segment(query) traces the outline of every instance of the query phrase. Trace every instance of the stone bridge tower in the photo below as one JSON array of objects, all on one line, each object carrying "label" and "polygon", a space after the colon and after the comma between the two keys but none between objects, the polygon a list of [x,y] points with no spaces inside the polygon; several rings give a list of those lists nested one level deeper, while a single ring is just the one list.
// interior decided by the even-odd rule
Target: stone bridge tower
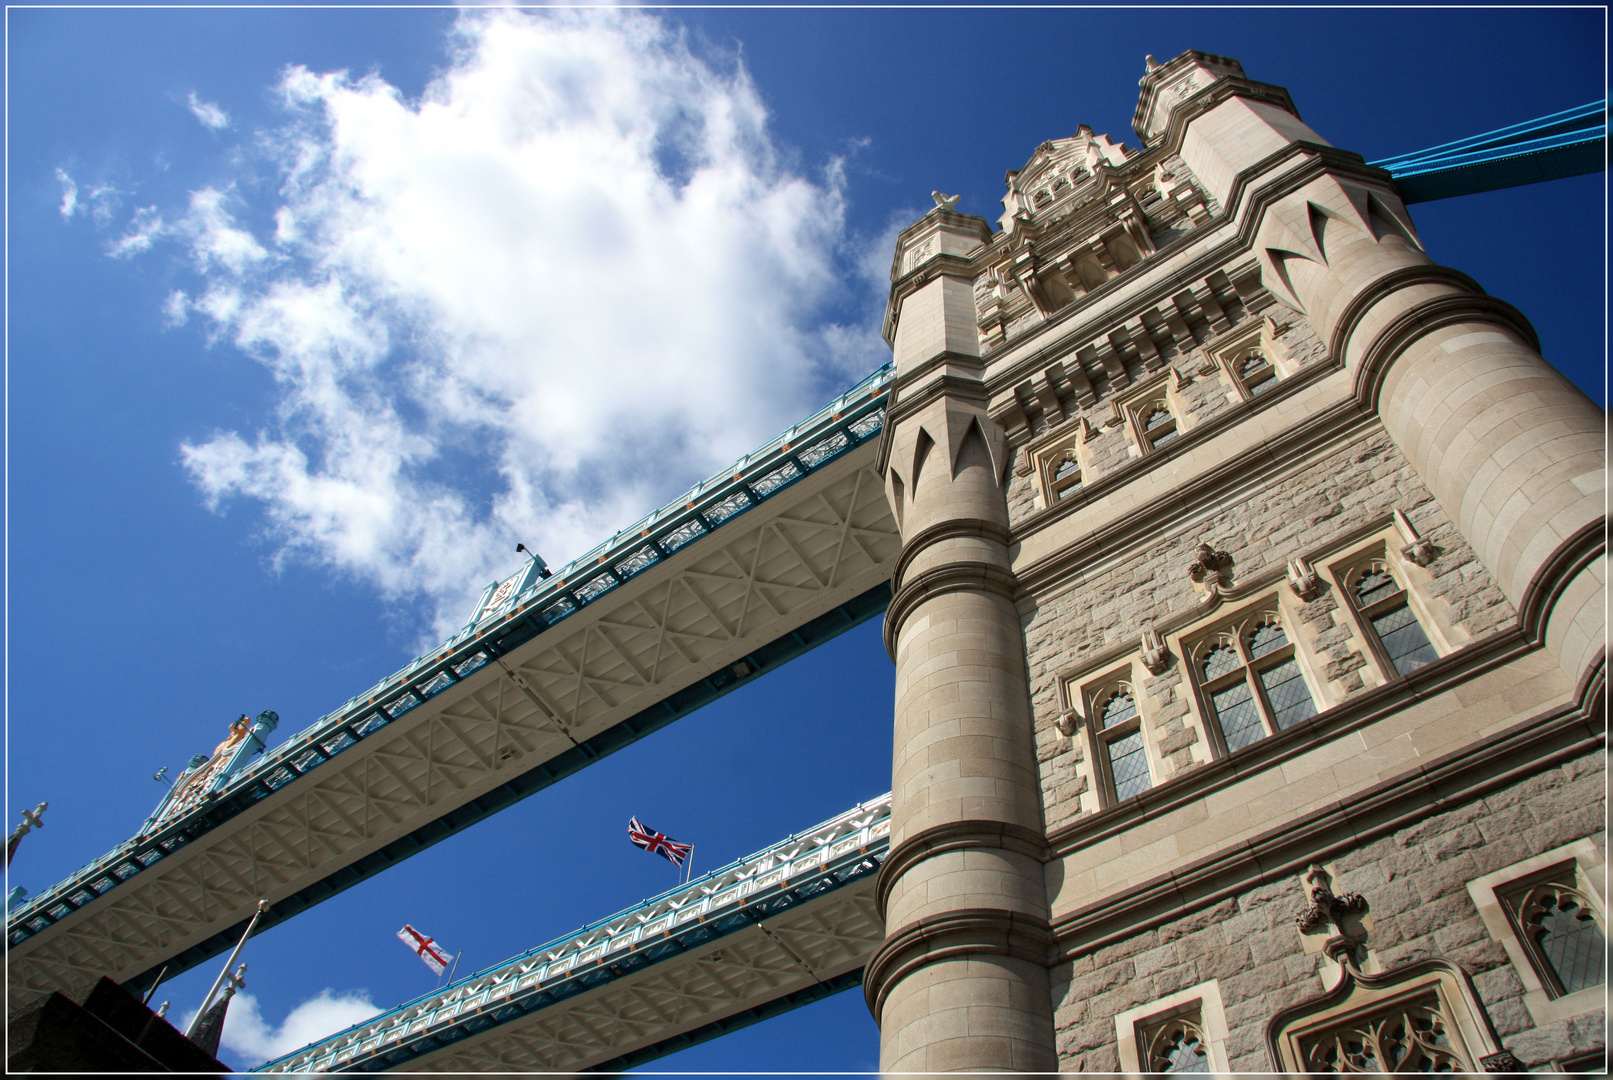
[{"label": "stone bridge tower", "polygon": [[1134,153],[1089,130],[1043,145],[1009,180],[999,227],[941,204],[898,238],[886,327],[898,373],[879,463],[902,540],[884,638],[897,667],[892,845],[878,885],[888,936],[864,976],[887,1070],[1329,1069],[1388,1013],[1416,1038],[1369,1047],[1358,1068],[1566,1066],[1603,1047],[1599,1016],[1605,961],[1605,413],[1544,360],[1526,317],[1426,254],[1390,177],[1309,130],[1283,88],[1248,80],[1237,61],[1191,51],[1161,66],[1150,58],[1134,123],[1147,145]]}]

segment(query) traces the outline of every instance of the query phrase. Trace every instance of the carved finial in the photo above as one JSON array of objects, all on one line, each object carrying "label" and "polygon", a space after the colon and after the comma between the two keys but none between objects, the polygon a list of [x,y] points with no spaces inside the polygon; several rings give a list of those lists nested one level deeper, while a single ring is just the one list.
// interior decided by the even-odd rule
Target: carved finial
[{"label": "carved finial", "polygon": [[947,196],[936,190],[932,190],[931,197],[935,204],[936,208],[947,210],[954,210],[961,199],[961,194],[957,195]]},{"label": "carved finial", "polygon": [[1145,59],[1146,71],[1151,72],[1161,66],[1152,54],[1146,54]]},{"label": "carved finial", "polygon": [[1055,727],[1064,737],[1073,737],[1080,726],[1080,716],[1073,710],[1066,710],[1057,717],[1054,722]]},{"label": "carved finial", "polygon": [[1292,590],[1302,601],[1309,602],[1319,595],[1322,583],[1319,576],[1303,556],[1294,556],[1287,561],[1288,582]]},{"label": "carved finial", "polygon": [[1158,632],[1150,625],[1145,625],[1141,632],[1141,659],[1146,669],[1154,676],[1164,673],[1169,661],[1169,654]]},{"label": "carved finial", "polygon": [[1226,552],[1213,548],[1209,543],[1201,543],[1197,549],[1194,561],[1188,567],[1189,575],[1194,582],[1205,585],[1211,597],[1218,596],[1221,588],[1227,584],[1226,575],[1232,564],[1231,556]]},{"label": "carved finial", "polygon": [[1395,508],[1393,514],[1397,529],[1408,543],[1400,549],[1402,555],[1417,566],[1426,567],[1435,557],[1437,550],[1431,542],[1419,534],[1408,518],[1400,509]]},{"label": "carved finial", "polygon": [[1353,958],[1361,940],[1346,930],[1344,920],[1347,915],[1363,912],[1369,907],[1366,899],[1357,893],[1334,894],[1331,889],[1331,877],[1320,864],[1312,864],[1302,880],[1310,905],[1294,918],[1299,932],[1309,934],[1330,921],[1338,932],[1324,943],[1323,950],[1330,958],[1340,962],[1353,964]]}]

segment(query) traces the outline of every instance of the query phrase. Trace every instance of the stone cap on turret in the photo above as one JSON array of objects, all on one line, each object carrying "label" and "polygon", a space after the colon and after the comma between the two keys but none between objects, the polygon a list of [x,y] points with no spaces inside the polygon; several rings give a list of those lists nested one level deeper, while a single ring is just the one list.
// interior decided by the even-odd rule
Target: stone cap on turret
[{"label": "stone cap on turret", "polygon": [[1174,126],[1179,130],[1184,114],[1203,108],[1208,100],[1220,100],[1231,92],[1274,102],[1297,118],[1298,114],[1285,88],[1249,80],[1238,60],[1194,50],[1188,50],[1164,63],[1159,63],[1151,56],[1144,58],[1147,69],[1139,84],[1142,90],[1133,120],[1133,127],[1150,148],[1160,146]]},{"label": "stone cap on turret", "polygon": [[938,206],[898,234],[891,270],[892,285],[882,330],[887,344],[894,344],[896,325],[899,320],[902,299],[950,267],[957,272],[954,276],[973,278],[968,261],[983,246],[991,241],[993,233],[989,222],[979,216],[961,213],[951,208],[957,200],[937,195]]}]

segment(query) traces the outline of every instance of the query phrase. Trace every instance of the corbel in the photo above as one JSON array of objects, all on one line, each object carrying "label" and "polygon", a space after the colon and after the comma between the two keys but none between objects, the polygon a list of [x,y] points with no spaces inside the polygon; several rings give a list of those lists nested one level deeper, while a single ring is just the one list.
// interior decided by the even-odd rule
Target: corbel
[{"label": "corbel", "polygon": [[1170,656],[1160,635],[1151,624],[1143,627],[1140,634],[1141,652],[1141,659],[1144,666],[1150,673],[1157,676],[1165,671],[1169,663]]},{"label": "corbel", "polygon": [[1304,602],[1312,601],[1320,594],[1322,583],[1320,577],[1304,556],[1295,556],[1287,559],[1287,572],[1288,582],[1295,595]]},{"label": "corbel", "polygon": [[1151,372],[1158,370],[1163,361],[1145,322],[1140,317],[1134,317],[1123,325],[1122,329],[1128,335],[1130,343],[1136,347],[1140,362],[1144,369]]},{"label": "corbel", "polygon": [[1062,361],[1056,363],[1049,368],[1050,371],[1055,370],[1070,384],[1075,398],[1081,407],[1090,407],[1096,403],[1096,393],[1079,359],[1071,356],[1071,363],[1067,367]]},{"label": "corbel", "polygon": [[1398,532],[1408,543],[1399,549],[1403,556],[1419,567],[1426,567],[1434,558],[1437,552],[1435,547],[1430,541],[1419,534],[1408,518],[1400,509],[1395,508],[1393,515]]},{"label": "corbel", "polygon": [[1231,556],[1224,551],[1216,549],[1207,543],[1201,543],[1196,550],[1194,561],[1188,565],[1188,573],[1193,582],[1204,585],[1210,598],[1218,598],[1223,588],[1231,585],[1226,578],[1232,564]]},{"label": "corbel", "polygon": [[1171,387],[1173,391],[1180,392],[1186,388],[1192,381],[1191,376],[1184,374],[1180,368],[1170,367],[1171,381]]}]

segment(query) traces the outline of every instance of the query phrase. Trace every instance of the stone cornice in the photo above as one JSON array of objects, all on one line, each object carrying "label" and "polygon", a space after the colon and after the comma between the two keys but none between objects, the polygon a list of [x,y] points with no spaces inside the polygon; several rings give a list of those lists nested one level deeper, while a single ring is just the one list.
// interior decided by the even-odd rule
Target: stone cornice
[{"label": "stone cornice", "polygon": [[[1337,851],[1359,846],[1449,806],[1487,794],[1561,762],[1606,747],[1606,718],[1593,701],[1581,698],[1409,770],[1403,774],[1171,872],[1053,919],[1058,945],[1054,962],[1061,962],[1174,919],[1266,881],[1285,877]],[[1485,651],[1482,666],[1456,665],[1430,673],[1435,677],[1386,686],[1397,694],[1369,693],[1375,707],[1365,712],[1349,702],[1322,715],[1345,712],[1334,725],[1303,724],[1308,735],[1325,725],[1335,737],[1372,719],[1401,710],[1413,701],[1530,651],[1520,632],[1513,630],[1467,649]],[[1102,822],[1102,813],[1050,837],[1050,851],[1055,857],[1096,843],[1134,824],[1139,813],[1152,817],[1251,771],[1248,767],[1221,770],[1222,776],[1207,777],[1148,807],[1130,807],[1125,821]],[[1306,747],[1278,743],[1249,764],[1268,770]],[[1247,750],[1182,778],[1191,779],[1223,762],[1241,764]],[[1272,739],[1281,739],[1298,729],[1290,729]]]},{"label": "stone cornice", "polygon": [[877,1023],[881,1021],[883,1006],[893,984],[920,968],[939,961],[980,956],[1006,956],[1046,967],[1053,938],[1046,920],[1023,913],[999,909],[975,908],[955,910],[919,919],[892,932],[866,964],[864,978],[864,997]]},{"label": "stone cornice", "polygon": [[1605,554],[1607,533],[1609,522],[1605,517],[1585,524],[1555,549],[1530,580],[1518,607],[1518,621],[1523,631],[1535,645],[1544,645],[1548,618],[1557,601],[1574,577],[1593,561]]},{"label": "stone cornice", "polygon": [[923,571],[895,590],[883,623],[883,638],[889,654],[895,661],[897,640],[902,626],[911,610],[925,600],[948,593],[968,591],[992,593],[1003,597],[1012,603],[1017,593],[1017,585],[1013,574],[1004,568],[980,561],[958,561]]},{"label": "stone cornice", "polygon": [[1377,302],[1398,289],[1420,284],[1438,284],[1454,286],[1465,293],[1484,296],[1484,291],[1477,281],[1458,270],[1432,263],[1400,267],[1380,276],[1350,300],[1335,322],[1328,343],[1330,355],[1346,357],[1350,342],[1359,323]]},{"label": "stone cornice", "polygon": [[981,538],[998,542],[1006,549],[1012,540],[1009,528],[998,522],[976,518],[953,518],[928,526],[904,541],[892,572],[893,589],[900,590],[905,572],[914,557],[930,545],[945,539],[958,538]]},{"label": "stone cornice", "polygon": [[997,849],[1017,852],[1041,862],[1046,861],[1046,841],[1040,831],[1010,822],[990,820],[961,820],[941,824],[912,835],[891,848],[877,875],[875,889],[877,908],[882,919],[886,917],[889,895],[898,877],[919,862],[934,855],[965,850]]},{"label": "stone cornice", "polygon": [[[1122,550],[1158,537],[1173,522],[1222,505],[1240,474],[1254,474],[1256,459],[1268,466],[1282,467],[1379,423],[1375,416],[1362,412],[1353,398],[1344,397],[1271,439],[1250,446],[1247,455],[1227,460],[1187,482],[1168,498],[1155,500],[1037,561],[1017,568],[1014,573],[1027,592],[1041,597],[1064,585],[1100,560],[1104,553]],[[1170,444],[1172,451],[1141,458],[1142,469],[1151,469],[1247,417],[1241,410],[1230,410],[1224,426],[1201,425]],[[1091,500],[1085,492],[1030,516],[1013,533],[1019,544]],[[1137,482],[1140,470],[1135,466],[1102,478],[1093,488],[1099,496],[1118,485]],[[1263,408],[1282,399],[1271,396]]]}]

